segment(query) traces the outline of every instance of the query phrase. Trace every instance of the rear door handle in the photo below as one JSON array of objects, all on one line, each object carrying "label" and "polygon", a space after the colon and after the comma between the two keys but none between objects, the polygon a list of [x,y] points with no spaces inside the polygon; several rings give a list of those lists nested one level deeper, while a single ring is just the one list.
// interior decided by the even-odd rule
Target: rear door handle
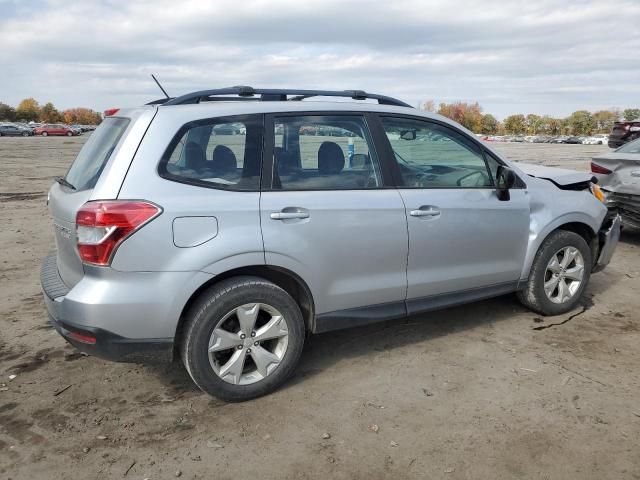
[{"label": "rear door handle", "polygon": [[270,214],[270,218],[274,220],[300,219],[305,219],[310,217],[309,213],[305,211],[283,211],[279,212],[274,212]]},{"label": "rear door handle", "polygon": [[432,206],[422,206],[418,209],[410,211],[410,215],[414,217],[436,217],[441,214],[440,210],[436,207]]}]

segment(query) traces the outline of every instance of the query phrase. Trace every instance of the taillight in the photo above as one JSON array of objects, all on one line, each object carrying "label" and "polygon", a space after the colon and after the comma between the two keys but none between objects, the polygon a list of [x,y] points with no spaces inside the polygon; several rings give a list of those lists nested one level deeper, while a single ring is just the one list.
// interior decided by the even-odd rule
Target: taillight
[{"label": "taillight", "polygon": [[119,110],[119,108],[111,108],[104,111],[104,115],[105,117],[115,115]]},{"label": "taillight", "polygon": [[77,244],[80,257],[83,262],[90,264],[102,266],[109,265],[112,255],[117,247],[129,236],[138,229],[161,213],[161,208],[149,202],[141,201],[115,200],[113,201],[93,201],[85,203],[78,212],[76,216]]},{"label": "taillight", "polygon": [[591,171],[592,173],[603,174],[607,175],[612,173],[612,171],[595,163],[591,162]]}]

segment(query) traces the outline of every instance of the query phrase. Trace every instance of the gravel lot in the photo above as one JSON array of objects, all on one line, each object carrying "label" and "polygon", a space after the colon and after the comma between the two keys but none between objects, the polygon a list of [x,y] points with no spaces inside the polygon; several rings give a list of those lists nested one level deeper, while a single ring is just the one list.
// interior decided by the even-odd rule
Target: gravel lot
[{"label": "gravel lot", "polygon": [[[295,377],[285,387],[270,396],[242,404],[225,404],[198,392],[180,365],[148,366],[109,363],[77,354],[48,326],[39,286],[39,263],[53,245],[52,228],[45,206],[46,193],[54,175],[63,175],[85,138],[0,138],[0,412],[0,477],[13,479],[162,478],[335,478],[339,479],[426,478],[548,478],[565,479],[640,478],[640,376],[638,366],[640,355],[640,232],[625,232],[610,268],[592,278],[584,306],[569,315],[544,320],[524,310],[511,295],[392,323],[321,335],[310,339]],[[493,144],[510,158],[587,170],[590,157],[607,147],[533,144]]]}]

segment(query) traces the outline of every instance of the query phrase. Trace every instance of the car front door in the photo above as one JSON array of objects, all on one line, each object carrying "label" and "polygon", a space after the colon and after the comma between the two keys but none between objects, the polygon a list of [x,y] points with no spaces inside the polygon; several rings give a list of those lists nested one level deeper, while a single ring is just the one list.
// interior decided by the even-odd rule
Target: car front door
[{"label": "car front door", "polygon": [[360,114],[313,114],[308,115],[290,114],[267,116],[265,162],[260,212],[266,264],[289,269],[298,274],[307,284],[313,296],[316,319],[315,331],[321,331],[371,322],[377,318],[402,317],[405,313],[407,244],[408,240],[404,205],[398,191],[389,185],[391,181],[389,172],[383,172],[364,117]]},{"label": "car front door", "polygon": [[489,164],[481,146],[466,134],[442,123],[414,117],[380,116],[381,126],[388,140],[386,155],[392,159],[396,181],[406,207],[409,237],[407,308],[409,313],[437,306],[514,290],[520,278],[526,250],[529,227],[529,201],[526,188],[512,189],[509,201],[499,201],[494,186],[498,160],[491,158]]}]

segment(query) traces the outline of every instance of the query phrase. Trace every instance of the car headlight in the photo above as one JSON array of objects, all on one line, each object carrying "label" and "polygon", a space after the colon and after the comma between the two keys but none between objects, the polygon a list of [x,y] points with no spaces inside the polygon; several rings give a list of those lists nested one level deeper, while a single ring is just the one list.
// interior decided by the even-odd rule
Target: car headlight
[{"label": "car headlight", "polygon": [[599,200],[604,203],[606,202],[605,196],[603,192],[599,186],[595,184],[591,184],[590,189],[591,193]]}]

